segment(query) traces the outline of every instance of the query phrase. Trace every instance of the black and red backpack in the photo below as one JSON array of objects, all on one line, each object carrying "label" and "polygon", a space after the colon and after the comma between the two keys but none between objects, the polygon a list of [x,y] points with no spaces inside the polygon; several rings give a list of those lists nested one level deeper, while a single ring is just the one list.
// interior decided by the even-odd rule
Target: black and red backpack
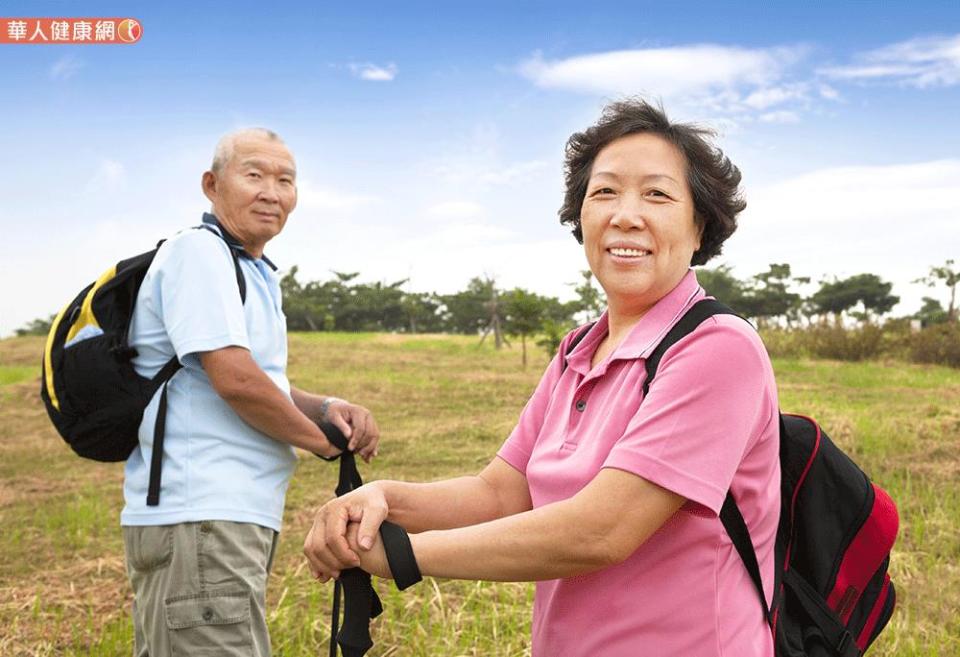
[{"label": "black and red backpack", "polygon": [[[773,605],[766,606],[758,564],[746,524],[729,491],[719,516],[758,591],[765,616],[773,632],[776,657],[860,657],[892,617],[896,596],[888,571],[890,554],[898,529],[898,510],[889,495],[872,481],[845,453],[836,446],[814,420],[805,416],[780,414],[781,511],[775,545],[775,575]],[[690,308],[647,358],[644,398],[665,352],[712,315],[737,313],[714,299],[704,299]],[[566,349],[569,354],[590,328],[581,331]]]}]

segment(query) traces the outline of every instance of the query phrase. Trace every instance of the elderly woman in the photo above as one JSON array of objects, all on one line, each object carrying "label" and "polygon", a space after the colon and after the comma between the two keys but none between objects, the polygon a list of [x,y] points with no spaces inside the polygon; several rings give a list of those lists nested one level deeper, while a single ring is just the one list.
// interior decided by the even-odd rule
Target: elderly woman
[{"label": "elderly woman", "polygon": [[608,105],[597,124],[571,137],[566,147],[566,196],[559,216],[583,245],[588,265],[607,294],[608,309],[595,325],[568,334],[497,456],[477,475],[430,483],[377,481],[324,505],[319,511],[304,548],[315,576],[324,581],[355,565],[384,578],[391,575],[376,531],[385,518],[407,529],[421,573],[437,577],[502,581],[537,581],[532,640],[534,657],[672,655],[772,656],[773,645],[756,590],[718,515],[729,489],[742,513],[757,553],[768,605],[772,597],[774,544],[779,510],[778,401],[771,365],[759,337],[746,322],[732,315],[713,316],[667,351],[644,399],[645,358],[691,305],[706,296],[690,267],[708,262],[736,228],[736,216],[746,206],[739,194],[740,171],[708,141],[709,130],[669,121],[662,110],[642,101],[629,100]]}]

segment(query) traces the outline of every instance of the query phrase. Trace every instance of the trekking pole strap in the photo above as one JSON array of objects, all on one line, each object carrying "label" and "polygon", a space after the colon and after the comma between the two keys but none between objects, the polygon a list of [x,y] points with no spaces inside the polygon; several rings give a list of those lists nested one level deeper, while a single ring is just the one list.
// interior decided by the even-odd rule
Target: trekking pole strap
[{"label": "trekking pole strap", "polygon": [[402,591],[414,585],[422,580],[422,576],[415,558],[408,533],[400,526],[385,520],[380,526],[380,533],[389,566],[397,588]]},{"label": "trekking pole strap", "polygon": [[[383,612],[382,604],[372,585],[371,576],[360,568],[352,568],[342,572],[335,586],[332,616],[330,657],[336,657],[337,644],[345,657],[363,657],[373,644],[369,631],[369,621]],[[398,525],[386,521],[381,525],[380,532],[388,562],[397,587],[402,590],[420,581],[421,575],[414,556],[407,532]],[[348,441],[339,428],[328,422],[321,422],[317,424],[332,445],[341,450],[339,475],[336,496],[341,496],[363,485],[356,463],[355,455],[348,450]],[[338,632],[341,589],[343,596],[343,623]]]}]

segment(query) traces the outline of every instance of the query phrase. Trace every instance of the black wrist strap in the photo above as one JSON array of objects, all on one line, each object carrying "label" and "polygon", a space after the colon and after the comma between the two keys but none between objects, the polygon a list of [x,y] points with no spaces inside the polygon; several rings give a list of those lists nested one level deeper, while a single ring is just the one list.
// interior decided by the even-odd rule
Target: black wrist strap
[{"label": "black wrist strap", "polygon": [[408,534],[402,527],[385,520],[381,525],[380,532],[389,566],[397,588],[401,591],[421,581],[422,576],[417,563]]}]

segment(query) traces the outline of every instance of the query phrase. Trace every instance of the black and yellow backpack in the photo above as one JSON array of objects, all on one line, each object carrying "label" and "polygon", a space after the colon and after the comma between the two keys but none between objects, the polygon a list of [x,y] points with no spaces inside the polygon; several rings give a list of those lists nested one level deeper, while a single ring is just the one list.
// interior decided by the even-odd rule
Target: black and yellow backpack
[{"label": "black and yellow backpack", "polygon": [[[79,456],[103,462],[125,461],[138,443],[138,430],[144,410],[158,389],[164,386],[155,428],[153,456],[147,505],[159,504],[159,488],[166,403],[166,382],[182,367],[176,356],[169,360],[153,378],[138,375],[131,362],[138,353],[128,344],[128,333],[137,296],[145,275],[163,241],[155,249],[118,262],[80,292],[55,318],[47,337],[42,362],[41,396],[51,420],[62,437]],[[205,228],[224,239],[230,247],[242,300],[245,300],[245,283],[238,259],[238,242],[205,224],[196,228]]]}]

